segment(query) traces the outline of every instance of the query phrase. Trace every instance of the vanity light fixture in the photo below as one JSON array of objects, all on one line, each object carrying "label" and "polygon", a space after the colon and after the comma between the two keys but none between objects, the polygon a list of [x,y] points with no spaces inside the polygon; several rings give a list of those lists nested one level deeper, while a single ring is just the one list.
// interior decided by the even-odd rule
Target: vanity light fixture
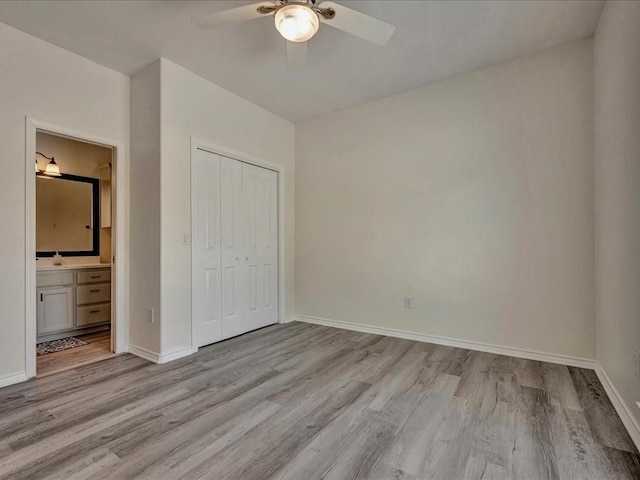
[{"label": "vanity light fixture", "polygon": [[[55,161],[54,157],[48,157],[40,152],[36,152],[37,155],[40,155],[49,161],[44,171],[40,172],[43,175],[54,177],[58,177],[61,176],[60,168]],[[37,159],[36,164],[37,166]]]}]

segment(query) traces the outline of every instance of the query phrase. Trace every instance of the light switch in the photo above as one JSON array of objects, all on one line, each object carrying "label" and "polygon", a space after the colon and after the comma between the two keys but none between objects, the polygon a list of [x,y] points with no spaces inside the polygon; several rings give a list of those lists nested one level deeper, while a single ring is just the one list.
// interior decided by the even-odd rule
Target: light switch
[{"label": "light switch", "polygon": [[410,309],[412,309],[414,305],[413,302],[413,297],[408,297],[407,295],[404,300],[404,307]]},{"label": "light switch", "polygon": [[191,244],[191,240],[190,235],[189,233],[183,233],[182,236],[182,244],[186,246],[188,246]]}]

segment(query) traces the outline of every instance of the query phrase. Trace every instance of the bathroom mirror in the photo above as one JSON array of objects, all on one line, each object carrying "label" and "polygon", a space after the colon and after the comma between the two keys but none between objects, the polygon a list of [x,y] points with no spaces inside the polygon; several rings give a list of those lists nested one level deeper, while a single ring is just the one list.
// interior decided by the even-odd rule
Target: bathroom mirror
[{"label": "bathroom mirror", "polygon": [[99,230],[100,226],[99,179],[64,174],[59,177],[49,177],[42,175],[36,176],[36,256],[41,257],[53,256],[57,250],[62,256],[99,256]]}]

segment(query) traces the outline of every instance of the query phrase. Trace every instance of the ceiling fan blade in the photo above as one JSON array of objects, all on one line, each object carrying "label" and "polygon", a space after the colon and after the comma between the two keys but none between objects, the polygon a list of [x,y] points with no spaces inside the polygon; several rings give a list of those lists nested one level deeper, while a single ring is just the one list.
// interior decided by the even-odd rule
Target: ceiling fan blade
[{"label": "ceiling fan blade", "polygon": [[308,63],[307,48],[307,42],[295,42],[287,41],[287,66],[289,70],[296,70],[301,69],[306,67]]},{"label": "ceiling fan blade", "polygon": [[266,15],[258,11],[258,7],[265,7],[265,10],[275,9],[274,3],[270,2],[262,2],[260,3],[252,4],[217,12],[210,14],[192,18],[192,21],[203,30],[210,29],[225,25],[230,25],[259,18]]},{"label": "ceiling fan blade", "polygon": [[380,45],[385,45],[394,33],[396,28],[395,26],[330,1],[320,3],[317,8],[323,9],[332,8],[335,12],[335,16],[328,20],[319,14],[320,21],[325,24]]}]

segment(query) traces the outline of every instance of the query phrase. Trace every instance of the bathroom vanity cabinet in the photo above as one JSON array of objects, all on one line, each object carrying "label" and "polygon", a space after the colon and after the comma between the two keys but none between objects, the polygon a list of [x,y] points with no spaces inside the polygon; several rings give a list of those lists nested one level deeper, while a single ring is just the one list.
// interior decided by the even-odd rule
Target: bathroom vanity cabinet
[{"label": "bathroom vanity cabinet", "polygon": [[37,288],[37,334],[39,342],[85,333],[93,327],[108,326],[111,321],[111,267],[95,266],[73,268],[65,267],[52,268],[37,272],[36,280]]}]

